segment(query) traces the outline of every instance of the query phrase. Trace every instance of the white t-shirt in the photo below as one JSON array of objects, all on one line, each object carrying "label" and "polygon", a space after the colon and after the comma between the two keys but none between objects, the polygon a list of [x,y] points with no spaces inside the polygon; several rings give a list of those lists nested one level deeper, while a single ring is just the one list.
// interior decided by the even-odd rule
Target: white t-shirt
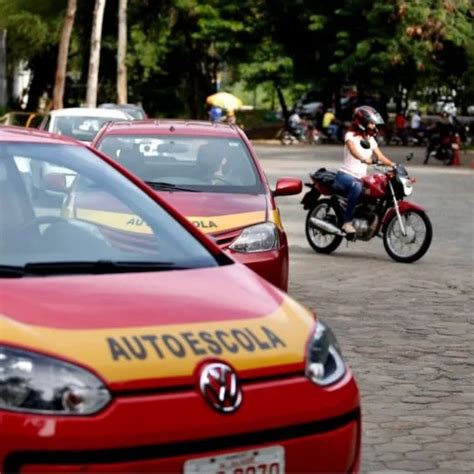
[{"label": "white t-shirt", "polygon": [[340,171],[351,175],[357,178],[361,178],[367,175],[367,164],[363,163],[357,158],[354,157],[347,146],[347,141],[351,141],[355,143],[358,154],[368,161],[372,157],[373,151],[378,145],[374,137],[370,137],[369,140],[370,148],[368,149],[363,148],[360,143],[363,137],[350,131],[345,134],[344,140],[345,144],[344,151],[344,158],[343,165],[340,169]]},{"label": "white t-shirt", "polygon": [[291,126],[295,127],[301,123],[301,119],[299,115],[296,113],[292,113],[294,114],[291,114],[288,120],[290,125]]},{"label": "white t-shirt", "polygon": [[411,128],[413,129],[417,129],[419,128],[421,123],[421,116],[415,113],[412,117],[411,120]]}]

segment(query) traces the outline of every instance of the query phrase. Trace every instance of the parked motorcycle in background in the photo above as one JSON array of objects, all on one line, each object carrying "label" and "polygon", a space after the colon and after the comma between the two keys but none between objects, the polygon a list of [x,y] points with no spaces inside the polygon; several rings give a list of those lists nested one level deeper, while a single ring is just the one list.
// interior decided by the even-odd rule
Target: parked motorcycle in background
[{"label": "parked motorcycle in background", "polygon": [[468,120],[463,122],[454,115],[445,113],[436,123],[436,125],[430,129],[429,138],[425,156],[424,164],[427,164],[430,158],[438,159],[446,165],[460,165],[460,153],[462,144],[471,145],[471,132]]},{"label": "parked motorcycle in background", "polygon": [[286,122],[283,127],[279,131],[277,134],[277,138],[280,140],[281,144],[286,146],[301,143],[315,144],[319,143],[320,139],[320,133],[313,125],[309,124],[303,124],[296,126],[292,126]]},{"label": "parked motorcycle in background", "polygon": [[312,182],[305,185],[310,188],[301,202],[305,210],[308,210],[305,227],[307,240],[313,249],[319,253],[329,254],[336,250],[344,239],[367,241],[375,237],[382,237],[386,253],[397,262],[410,263],[420,259],[429,249],[432,239],[432,225],[423,207],[403,199],[412,194],[414,181],[403,165],[397,165],[393,168],[376,166],[377,173],[363,177],[363,191],[360,202],[355,210],[353,222],[357,234],[347,234],[341,230],[347,201],[335,184],[336,173],[322,168],[310,175]]},{"label": "parked motorcycle in background", "polygon": [[453,130],[445,135],[438,133],[431,134],[426,151],[425,156],[424,165],[428,164],[429,159],[432,158],[442,161],[444,165],[459,164],[459,157],[461,146],[461,139],[460,134]]}]

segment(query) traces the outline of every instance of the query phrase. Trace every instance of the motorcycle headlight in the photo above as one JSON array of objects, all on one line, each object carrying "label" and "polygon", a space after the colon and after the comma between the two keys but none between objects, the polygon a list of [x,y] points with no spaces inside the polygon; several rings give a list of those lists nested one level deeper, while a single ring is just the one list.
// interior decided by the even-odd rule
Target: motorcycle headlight
[{"label": "motorcycle headlight", "polygon": [[231,249],[237,252],[245,253],[262,252],[272,250],[279,247],[279,237],[278,230],[274,224],[270,222],[264,223],[245,228],[240,235],[229,247]]},{"label": "motorcycle headlight", "polygon": [[412,194],[413,190],[413,186],[412,182],[410,178],[400,178],[401,183],[402,183],[404,194],[405,196],[409,196]]},{"label": "motorcycle headlight", "polygon": [[334,335],[330,328],[324,323],[318,320],[315,330],[309,342],[306,364],[306,377],[318,386],[327,386],[336,382],[345,375],[347,368]]},{"label": "motorcycle headlight", "polygon": [[0,346],[0,409],[22,412],[63,415],[87,415],[95,413],[107,405],[111,398],[109,391],[95,375],[77,366],[46,356],[10,347]]}]

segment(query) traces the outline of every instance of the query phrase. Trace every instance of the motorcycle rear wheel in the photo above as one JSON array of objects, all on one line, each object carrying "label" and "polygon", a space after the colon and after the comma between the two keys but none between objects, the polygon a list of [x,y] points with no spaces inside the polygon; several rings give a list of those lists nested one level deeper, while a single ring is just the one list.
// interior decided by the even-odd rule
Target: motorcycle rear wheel
[{"label": "motorcycle rear wheel", "polygon": [[432,226],[430,220],[424,211],[411,210],[402,214],[403,223],[407,232],[407,236],[403,236],[399,222],[396,213],[385,226],[383,236],[384,247],[389,256],[396,261],[404,263],[411,263],[419,259],[426,253],[430,246],[432,239]]},{"label": "motorcycle rear wheel", "polygon": [[332,202],[328,199],[320,199],[313,208],[308,211],[306,219],[305,230],[307,240],[311,247],[318,253],[329,254],[336,250],[342,242],[343,238],[337,235],[327,233],[315,227],[310,220],[312,216],[326,221],[339,227],[342,225],[343,221],[342,211],[338,208],[334,206]]}]

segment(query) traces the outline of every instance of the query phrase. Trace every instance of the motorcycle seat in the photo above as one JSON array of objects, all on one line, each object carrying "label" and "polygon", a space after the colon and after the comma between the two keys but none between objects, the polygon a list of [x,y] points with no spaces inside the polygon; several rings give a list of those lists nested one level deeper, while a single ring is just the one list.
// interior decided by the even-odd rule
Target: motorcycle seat
[{"label": "motorcycle seat", "polygon": [[336,172],[328,171],[324,168],[320,168],[315,172],[311,174],[310,175],[312,179],[321,183],[327,186],[332,186],[333,183],[336,177]]}]

